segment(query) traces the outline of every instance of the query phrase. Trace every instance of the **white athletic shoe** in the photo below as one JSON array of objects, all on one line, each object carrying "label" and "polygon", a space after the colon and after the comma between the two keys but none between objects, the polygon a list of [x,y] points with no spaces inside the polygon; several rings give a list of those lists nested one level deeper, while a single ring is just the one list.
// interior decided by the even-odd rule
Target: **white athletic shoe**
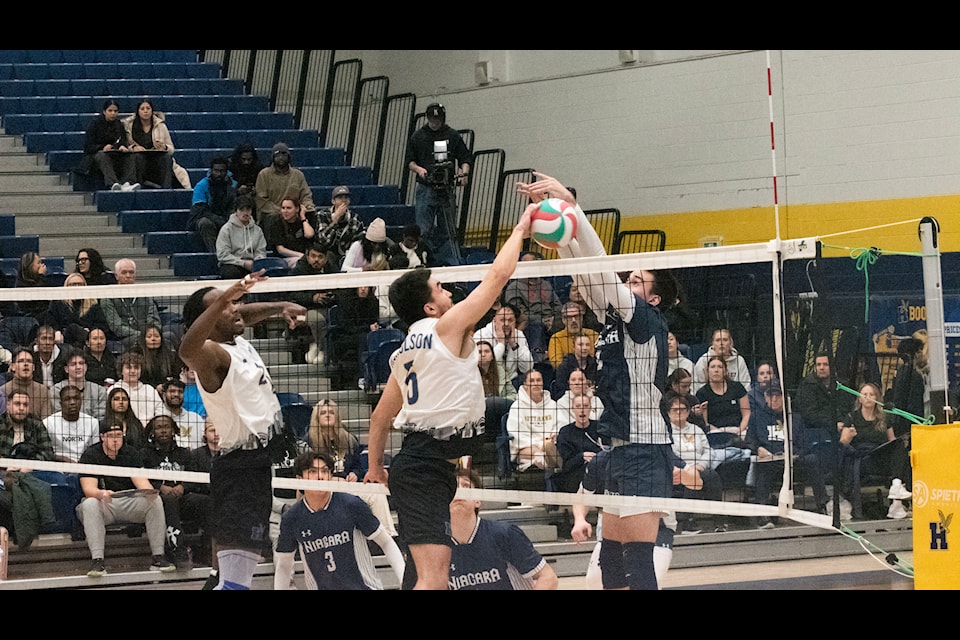
[{"label": "white athletic shoe", "polygon": [[900,500],[898,499],[892,502],[890,506],[886,517],[892,519],[905,519],[908,515],[907,511]]},{"label": "white athletic shoe", "polygon": [[112,191],[119,191],[123,190],[122,184],[114,182],[116,183],[113,183],[110,189]]},{"label": "white athletic shoe", "polygon": [[307,364],[316,364],[316,358],[319,352],[318,345],[316,342],[311,343],[307,353],[305,355],[304,359]]},{"label": "white athletic shoe", "polygon": [[912,498],[912,493],[908,491],[899,478],[895,478],[892,482],[892,484],[887,497],[892,500],[906,500]]},{"label": "white athletic shoe", "polygon": [[141,187],[140,183],[134,183],[130,185],[129,190],[132,191],[136,191],[140,189]]}]

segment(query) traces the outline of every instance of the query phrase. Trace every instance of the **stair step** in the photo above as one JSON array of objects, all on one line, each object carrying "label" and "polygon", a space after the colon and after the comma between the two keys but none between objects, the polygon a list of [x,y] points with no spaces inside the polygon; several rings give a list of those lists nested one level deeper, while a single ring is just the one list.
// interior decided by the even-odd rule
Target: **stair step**
[{"label": "stair step", "polygon": [[87,194],[69,191],[63,192],[49,191],[30,193],[0,193],[0,210],[15,212],[24,211],[52,211],[74,209],[86,204]]},{"label": "stair step", "polygon": [[0,173],[0,192],[7,193],[25,193],[59,191],[73,193],[72,188],[64,175],[48,172],[40,172],[36,166],[32,172]]},{"label": "stair step", "polygon": [[7,172],[34,171],[45,168],[46,166],[43,155],[39,154],[20,152],[21,153],[0,152],[0,171]]}]

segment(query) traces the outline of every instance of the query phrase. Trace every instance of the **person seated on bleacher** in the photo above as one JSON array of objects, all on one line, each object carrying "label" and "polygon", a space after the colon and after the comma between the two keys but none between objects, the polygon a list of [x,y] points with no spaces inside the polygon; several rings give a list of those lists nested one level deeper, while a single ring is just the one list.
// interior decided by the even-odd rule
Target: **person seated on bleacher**
[{"label": "person seated on bleacher", "polygon": [[317,211],[318,219],[317,235],[329,246],[329,260],[338,270],[346,254],[354,242],[363,238],[365,231],[364,222],[350,210],[350,191],[348,185],[335,186],[332,192],[332,205],[328,208]]},{"label": "person seated on bleacher", "polygon": [[184,397],[185,383],[178,377],[171,377],[164,381],[160,387],[162,403],[159,415],[171,416],[177,423],[179,429],[176,435],[177,443],[181,446],[192,449],[201,445],[204,431],[205,419],[197,413],[184,407]]},{"label": "person seated on bleacher", "polygon": [[511,382],[517,387],[520,377],[528,371],[533,368],[533,359],[523,332],[517,328],[517,309],[509,304],[504,304],[495,313],[491,321],[474,332],[474,341],[485,340],[493,345],[495,360],[503,363],[505,372]]},{"label": "person seated on bleacher", "polygon": [[302,171],[292,166],[292,158],[289,148],[285,143],[279,142],[273,147],[271,164],[260,171],[257,177],[255,188],[256,219],[259,225],[264,226],[266,216],[279,215],[283,197],[295,196],[308,212],[313,213],[316,209],[312,192]]},{"label": "person seated on bleacher", "polygon": [[103,104],[100,114],[91,120],[86,130],[83,149],[84,155],[76,171],[81,174],[88,175],[96,168],[102,174],[106,188],[115,191],[130,191],[140,189],[140,184],[136,182],[135,161],[127,146],[127,133],[122,122],[118,119],[119,109],[117,102],[108,98]]},{"label": "person seated on bleacher", "polygon": [[596,381],[598,366],[594,351],[594,342],[588,335],[580,335],[574,341],[574,348],[572,352],[565,355],[556,369],[553,383],[551,389],[551,395],[559,399],[567,392],[569,377],[574,370],[581,370],[589,381]]},{"label": "person seated on bleacher", "polygon": [[92,286],[108,284],[117,284],[117,279],[113,272],[107,269],[102,257],[98,250],[91,248],[82,248],[78,250],[75,260],[75,272],[83,276],[86,284]]},{"label": "person seated on bleacher", "polygon": [[[519,312],[517,326],[522,330],[528,342],[531,354],[536,363],[547,359],[549,339],[553,333],[563,328],[563,324],[560,319],[562,305],[550,279],[538,276],[524,278],[517,278],[510,281],[504,290],[503,297],[504,303],[513,305]],[[528,251],[521,254],[520,261],[527,262],[542,260],[542,255],[536,252]]]},{"label": "person seated on bleacher", "polygon": [[344,272],[375,271],[390,268],[390,259],[400,252],[395,242],[387,236],[385,220],[378,217],[371,222],[362,238],[353,242],[346,254],[340,268]]},{"label": "person seated on bleacher", "polygon": [[585,336],[590,340],[589,356],[594,356],[594,344],[599,334],[595,330],[583,327],[583,311],[577,303],[567,302],[561,306],[561,319],[564,327],[549,337],[548,352],[549,363],[555,368],[559,367],[564,357],[575,351],[575,343],[578,338]]},{"label": "person seated on bleacher", "polygon": [[87,365],[86,379],[104,387],[109,387],[108,380],[112,383],[116,378],[116,360],[114,354],[108,349],[106,331],[95,328],[88,333],[83,352],[84,358]]},{"label": "person seated on bleacher", "polygon": [[[31,288],[48,286],[46,279],[47,267],[39,253],[32,251],[26,251],[20,257],[16,273],[15,288]],[[50,305],[49,300],[35,298],[29,293],[24,293],[18,304],[21,315],[35,318],[40,324],[44,321]]]},{"label": "person seated on bleacher", "polygon": [[591,420],[598,420],[602,414],[604,409],[602,401],[594,393],[594,382],[588,378],[583,370],[573,369],[570,373],[565,385],[566,391],[560,396],[555,399],[557,413],[558,425],[564,425],[573,422],[575,418],[575,411],[573,403],[577,396],[584,395],[589,398],[591,407],[590,416]]},{"label": "person seated on bleacher", "polygon": [[[205,518],[206,501],[188,501],[184,481],[171,479],[165,480],[154,479],[150,482],[160,493],[166,524],[166,534],[165,551],[167,559],[173,561],[179,570],[192,568],[187,547],[183,539],[182,520],[196,521]],[[171,416],[157,415],[146,424],[147,444],[142,448],[143,466],[150,469],[161,469],[167,471],[188,471],[190,464],[191,453],[188,448],[178,445],[175,438],[180,434],[180,427]]]},{"label": "person seated on bleacher", "polygon": [[[777,498],[771,495],[780,485],[783,477],[786,434],[783,395],[779,381],[764,384],[764,404],[751,413],[746,441],[755,453],[757,459],[755,464],[753,502],[757,504],[777,504]],[[765,515],[757,519],[757,528],[768,529],[776,527],[774,521]]]},{"label": "person seated on bleacher", "polygon": [[66,351],[56,344],[56,330],[50,325],[41,325],[37,331],[37,337],[33,346],[34,366],[34,380],[43,384],[49,388],[66,377],[64,367],[66,363]]},{"label": "person seated on bleacher", "polygon": [[226,280],[239,279],[252,272],[254,260],[266,257],[266,240],[261,228],[253,219],[254,204],[250,196],[237,196],[235,203],[235,210],[218,232],[216,248],[220,277]]},{"label": "person seated on bleacher", "polygon": [[98,421],[103,418],[105,413],[107,392],[103,386],[86,378],[88,367],[84,353],[78,349],[68,348],[64,361],[64,370],[66,378],[55,384],[52,389],[52,395],[54,410],[58,411],[62,410],[60,397],[63,387],[74,386],[81,390],[82,408],[83,412],[94,417]]},{"label": "person seated on bleacher", "polygon": [[746,446],[745,439],[751,413],[746,390],[743,385],[729,376],[726,359],[718,354],[709,357],[707,365],[707,383],[695,394],[700,403],[706,403],[703,415],[707,426],[707,433],[714,450],[713,468],[715,469],[725,462],[737,460],[749,459],[750,451]]},{"label": "person seated on bleacher", "polygon": [[316,211],[307,211],[306,207],[294,196],[287,196],[282,199],[279,214],[267,217],[263,222],[263,230],[266,238],[268,250],[272,251],[285,260],[288,267],[292,268],[303,255],[316,236]]},{"label": "person seated on bleacher", "polygon": [[495,442],[500,430],[501,420],[508,412],[517,395],[517,390],[508,378],[502,364],[495,359],[492,344],[484,339],[476,342],[478,351],[478,365],[485,396],[485,439],[490,442]]},{"label": "person seated on bleacher", "polygon": [[182,365],[175,347],[170,345],[170,340],[164,336],[161,327],[154,325],[148,325],[136,347],[143,356],[141,375],[140,379],[142,383],[159,391],[162,384],[169,379],[179,375]]},{"label": "person seated on bleacher", "polygon": [[137,348],[121,353],[117,360],[117,368],[118,380],[111,388],[111,392],[115,389],[122,389],[126,391],[129,397],[131,409],[143,426],[155,416],[161,413],[162,403],[159,392],[155,387],[145,383],[142,379],[143,355]]},{"label": "person seated on bleacher", "polygon": [[[336,303],[337,299],[334,290],[292,290],[289,295],[291,300],[307,309],[305,328],[310,332],[311,340],[308,350],[304,357],[306,364],[324,364],[329,307]],[[314,242],[308,246],[303,256],[299,259],[290,272],[290,275],[315,275],[337,273],[337,266],[330,263],[328,247],[323,241],[315,238]]]},{"label": "person seated on bleacher", "polygon": [[694,367],[694,363],[681,352],[678,340],[673,332],[668,332],[668,340],[667,344],[668,352],[668,375],[673,373],[677,369],[681,367],[692,374]]},{"label": "person seated on bleacher", "polygon": [[[76,511],[84,530],[86,541],[92,557],[91,569],[87,573],[87,577],[101,577],[107,574],[105,555],[106,526],[115,523],[142,523],[146,525],[146,531],[152,556],[150,570],[164,572],[174,571],[176,567],[164,557],[164,549],[166,526],[163,505],[149,479],[145,478],[84,473],[79,477],[83,498]],[[100,427],[100,441],[85,450],[80,459],[80,464],[124,467],[144,467],[140,449],[125,443],[124,428],[120,423],[103,422]]]},{"label": "person seated on bleacher", "polygon": [[[591,403],[592,397],[585,394],[579,393],[572,396],[572,421],[564,423],[558,432],[556,444],[561,461],[560,471],[554,476],[555,489],[563,492],[576,493],[582,481],[585,467],[601,449],[597,432],[598,422],[591,416],[592,408]],[[568,395],[574,394],[572,390]]]},{"label": "person seated on bleacher", "polygon": [[142,99],[138,102],[136,112],[122,120],[126,137],[126,145],[133,155],[135,180],[145,188],[160,189],[170,189],[173,184],[173,159],[174,147],[166,124],[161,113],[155,112],[151,100]]},{"label": "person seated on bleacher", "polygon": [[229,175],[227,158],[216,156],[211,160],[208,174],[198,182],[194,188],[190,212],[185,229],[198,234],[208,252],[216,252],[216,243],[219,232],[235,209],[235,200],[238,194],[236,181]]},{"label": "person seated on bleacher", "polygon": [[744,359],[736,350],[732,333],[726,328],[714,329],[711,346],[697,361],[692,372],[693,376],[693,393],[696,394],[708,381],[708,361],[712,356],[721,356],[725,361],[729,379],[742,385],[748,392],[752,382],[749,369]]},{"label": "person seated on bleacher", "polygon": [[55,460],[62,462],[78,462],[84,450],[98,441],[99,423],[97,418],[83,411],[83,392],[81,388],[68,384],[60,388],[58,400],[59,409],[45,419],[43,423],[51,439],[54,448]]},{"label": "person seated on bleacher", "polygon": [[[158,304],[154,297],[141,295],[132,297],[104,298],[100,302],[110,330],[121,342],[124,349],[130,349],[136,346],[143,332],[148,325],[162,326]],[[128,258],[121,258],[115,262],[115,272],[118,286],[136,284],[136,262]]]},{"label": "person seated on bleacher", "polygon": [[228,168],[230,177],[236,182],[237,195],[248,195],[255,198],[256,194],[256,182],[258,174],[263,168],[255,147],[250,142],[241,142],[234,150],[229,159]]},{"label": "person seated on bleacher", "polygon": [[17,347],[13,352],[10,368],[12,375],[3,387],[3,394],[9,398],[10,394],[15,391],[27,394],[30,398],[29,404],[32,415],[39,420],[43,420],[53,413],[53,405],[48,387],[34,379],[35,360],[30,347]]},{"label": "person seated on bleacher", "polygon": [[123,429],[125,442],[139,450],[146,442],[145,430],[143,424],[134,412],[131,406],[129,392],[125,389],[114,385],[108,392],[104,415],[100,422],[101,429],[108,424],[119,424]]},{"label": "person seated on bleacher", "polygon": [[424,267],[432,261],[431,249],[422,238],[420,227],[415,223],[409,223],[402,229],[401,241],[397,246],[407,258],[407,264],[406,268]]},{"label": "person seated on bleacher", "polygon": [[[44,323],[55,328],[57,336],[57,341],[63,344],[77,348],[82,348],[91,329],[98,328],[104,331],[108,330],[106,318],[97,298],[80,298],[64,300],[51,300]],[[82,274],[75,272],[67,275],[63,283],[63,287],[74,287],[84,286],[88,285]]]},{"label": "person seated on bleacher", "polygon": [[556,404],[544,388],[542,374],[537,369],[530,369],[525,375],[516,400],[510,407],[506,425],[508,434],[511,438],[510,443],[511,457],[521,472],[533,467],[545,470],[552,470],[561,466],[556,444],[556,437],[560,427],[557,423]]},{"label": "person seated on bleacher", "polygon": [[[200,548],[193,550],[193,558],[196,564],[211,565],[211,571],[202,590],[211,590],[218,582],[218,561],[208,526],[209,521],[210,493],[209,482],[184,482],[185,495],[192,496],[188,499],[196,505],[190,507],[203,516],[198,518],[198,523],[203,533]],[[220,454],[220,438],[215,426],[210,419],[206,417],[202,431],[201,445],[191,449],[187,471],[209,474],[212,460]]]}]

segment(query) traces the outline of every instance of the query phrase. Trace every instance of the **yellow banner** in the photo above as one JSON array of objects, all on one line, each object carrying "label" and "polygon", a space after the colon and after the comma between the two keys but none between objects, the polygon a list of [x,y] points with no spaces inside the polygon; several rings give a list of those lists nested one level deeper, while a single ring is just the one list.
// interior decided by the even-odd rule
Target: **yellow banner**
[{"label": "yellow banner", "polygon": [[914,589],[960,589],[960,517],[954,522],[955,516],[960,510],[960,422],[947,425],[912,425],[911,463],[913,470],[913,541]]}]

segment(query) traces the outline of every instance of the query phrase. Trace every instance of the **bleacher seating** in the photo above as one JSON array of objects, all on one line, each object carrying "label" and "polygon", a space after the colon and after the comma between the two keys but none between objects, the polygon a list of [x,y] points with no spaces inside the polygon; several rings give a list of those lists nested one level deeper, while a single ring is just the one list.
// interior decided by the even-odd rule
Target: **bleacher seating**
[{"label": "bleacher seating", "polygon": [[[0,270],[9,278],[15,278],[20,258],[18,257],[0,257]],[[43,256],[42,260],[47,267],[48,272],[63,272],[65,260],[62,256],[55,257]],[[12,284],[12,280],[9,282]]]},{"label": "bleacher seating", "polygon": [[[317,146],[319,133],[316,129],[251,129],[171,130],[171,136],[176,147],[200,149],[216,146],[226,146],[232,149],[242,142],[248,142],[257,147],[271,148],[278,142],[284,142],[291,147]],[[23,135],[24,145],[27,151],[33,153],[47,153],[53,151],[83,149],[85,132],[81,131],[43,132],[28,132]]]},{"label": "bleacher seating", "polygon": [[[163,113],[165,122],[171,131],[234,129],[294,129],[293,114],[288,112],[256,111],[214,112],[182,111],[162,111],[163,104],[158,99],[153,106]],[[80,132],[85,131],[91,120],[97,115],[98,111],[88,112],[30,113],[10,114],[4,117],[4,128],[6,133],[10,134]],[[136,100],[125,103],[130,113],[136,104]]]},{"label": "bleacher seating", "polygon": [[68,62],[77,63],[173,62],[196,62],[197,58],[194,50],[140,50],[136,49],[126,50],[119,49],[99,50],[57,50],[29,49],[27,50],[0,50],[0,63],[14,64],[31,63],[55,64]]},{"label": "bleacher seating", "polygon": [[28,251],[39,252],[39,235],[9,235],[7,236],[0,236],[0,257],[7,258],[18,258],[24,253]]},{"label": "bleacher seating", "polygon": [[[68,96],[0,96],[0,116],[27,114],[35,115],[52,114],[97,114],[108,97],[114,99],[120,106],[132,104],[142,96],[136,95],[103,95],[81,96],[66,95]],[[238,94],[240,95],[175,95],[163,96],[159,107],[168,112],[212,112],[216,111],[233,112],[237,111],[250,112],[261,112],[269,110],[269,99],[265,96]]]}]

